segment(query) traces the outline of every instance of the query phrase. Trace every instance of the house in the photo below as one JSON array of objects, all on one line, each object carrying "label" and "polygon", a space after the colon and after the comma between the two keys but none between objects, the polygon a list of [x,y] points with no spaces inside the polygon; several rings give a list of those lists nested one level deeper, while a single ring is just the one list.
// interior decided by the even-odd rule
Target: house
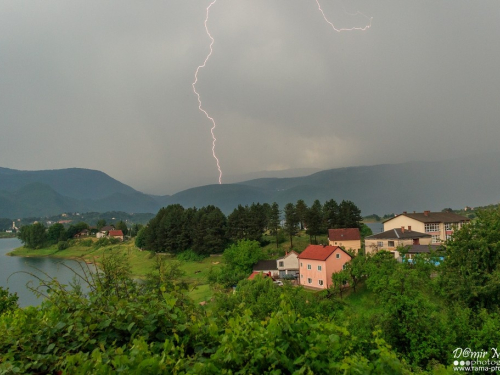
[{"label": "house", "polygon": [[351,250],[357,253],[361,248],[361,237],[360,232],[358,228],[346,228],[342,229],[328,229],[329,245],[332,246],[340,246],[347,250]]},{"label": "house", "polygon": [[315,245],[310,245],[298,256],[299,262],[299,272],[300,274],[299,283],[304,286],[322,289],[326,289],[332,285],[332,274],[340,271],[344,268],[344,264],[350,261],[353,258],[345,251],[337,246]]},{"label": "house", "polygon": [[124,240],[124,236],[122,230],[111,230],[108,232],[108,236],[112,238],[117,238],[121,240],[122,241]]},{"label": "house", "polygon": [[432,238],[430,234],[418,232],[412,230],[408,230],[404,227],[391,229],[387,231],[366,237],[365,240],[365,251],[367,254],[376,252],[383,249],[394,253],[396,258],[399,257],[399,253],[397,252],[397,248],[402,246],[423,245],[430,245]]},{"label": "house", "polygon": [[83,229],[82,231],[74,235],[73,238],[77,238],[86,237],[90,235],[90,231],[86,229]]},{"label": "house", "polygon": [[254,265],[253,270],[254,274],[255,272],[267,274],[271,277],[278,277],[279,275],[277,264],[277,260],[261,260]]},{"label": "house", "polygon": [[108,236],[108,232],[113,230],[115,229],[114,226],[104,226],[96,233],[96,237],[98,238],[102,238]]},{"label": "house", "polygon": [[277,264],[277,268],[279,273],[279,278],[287,278],[294,279],[296,275],[298,275],[299,271],[299,267],[298,254],[294,251],[290,251],[285,256],[280,258],[276,260]]},{"label": "house", "polygon": [[455,228],[459,229],[465,224],[470,222],[470,218],[450,212],[437,212],[425,211],[421,213],[409,213],[405,212],[393,218],[384,221],[384,231],[387,231],[391,229],[405,227],[410,231],[412,230],[425,233],[431,235],[431,244],[438,244],[446,240],[450,239]]}]

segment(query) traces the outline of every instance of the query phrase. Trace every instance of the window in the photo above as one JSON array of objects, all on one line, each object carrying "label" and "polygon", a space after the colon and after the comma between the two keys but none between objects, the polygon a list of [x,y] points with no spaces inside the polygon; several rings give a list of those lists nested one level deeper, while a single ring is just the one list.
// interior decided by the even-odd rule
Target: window
[{"label": "window", "polygon": [[301,267],[303,267],[303,263],[301,261],[300,266]]},{"label": "window", "polygon": [[284,262],[282,261],[279,262],[279,267],[284,267]]},{"label": "window", "polygon": [[345,263],[342,268],[344,270],[347,268]]},{"label": "window", "polygon": [[383,241],[378,241],[377,244],[378,247],[383,247]]},{"label": "window", "polygon": [[308,283],[311,284],[312,283],[312,279],[310,278],[308,278]]},{"label": "window", "polygon": [[339,253],[336,254],[336,259],[340,259],[340,257],[341,257]]},{"label": "window", "polygon": [[317,266],[318,271],[321,271],[322,270],[322,266],[320,265]]},{"label": "window", "polygon": [[448,231],[452,231],[453,229],[453,225],[455,224],[451,223],[445,223],[445,230]]},{"label": "window", "polygon": [[301,273],[300,278],[303,278],[303,274],[302,275]]},{"label": "window", "polygon": [[446,239],[447,241],[452,239],[452,235],[451,234],[447,234],[446,237]]},{"label": "window", "polygon": [[308,270],[311,270],[312,268],[310,264],[308,264],[307,267]]},{"label": "window", "polygon": [[426,234],[428,232],[438,232],[439,230],[439,223],[426,223],[424,226]]},{"label": "window", "polygon": [[323,286],[323,280],[318,280],[318,284],[321,286]]},{"label": "window", "polygon": [[441,243],[440,236],[438,235],[432,235],[432,243]]},{"label": "window", "polygon": [[394,241],[388,241],[388,247],[394,247]]}]

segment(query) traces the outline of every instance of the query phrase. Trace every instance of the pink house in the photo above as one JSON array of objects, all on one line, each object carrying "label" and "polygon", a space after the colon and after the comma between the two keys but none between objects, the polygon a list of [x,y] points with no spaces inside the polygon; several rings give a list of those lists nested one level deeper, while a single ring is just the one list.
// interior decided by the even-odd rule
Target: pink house
[{"label": "pink house", "polygon": [[352,258],[349,254],[337,246],[315,245],[310,245],[298,256],[299,262],[299,281],[300,285],[322,289],[328,289],[332,284],[332,274],[341,271],[345,263],[349,262]]}]

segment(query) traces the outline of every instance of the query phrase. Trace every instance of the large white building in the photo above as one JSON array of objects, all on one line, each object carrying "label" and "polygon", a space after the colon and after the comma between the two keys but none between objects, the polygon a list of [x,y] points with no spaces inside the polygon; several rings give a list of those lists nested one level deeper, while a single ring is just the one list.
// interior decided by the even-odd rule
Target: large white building
[{"label": "large white building", "polygon": [[392,229],[400,228],[404,228],[409,231],[419,232],[431,235],[431,244],[438,244],[446,240],[450,239],[455,229],[459,229],[471,220],[466,217],[450,212],[437,212],[425,211],[421,213],[411,213],[403,212],[403,213],[385,221],[384,223],[384,231],[388,231]]}]

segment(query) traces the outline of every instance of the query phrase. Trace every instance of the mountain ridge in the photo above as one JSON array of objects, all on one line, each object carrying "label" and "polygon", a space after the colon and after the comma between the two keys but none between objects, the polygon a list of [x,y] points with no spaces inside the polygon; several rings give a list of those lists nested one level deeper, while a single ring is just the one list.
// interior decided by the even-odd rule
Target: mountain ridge
[{"label": "mountain ridge", "polygon": [[323,202],[329,199],[353,201],[362,211],[364,215],[395,213],[405,211],[440,210],[446,207],[482,206],[500,202],[500,192],[497,188],[500,184],[500,153],[489,153],[432,162],[424,161],[339,168],[320,171],[307,176],[282,178],[261,178],[230,184],[197,186],[172,195],[158,196],[144,194],[114,179],[103,172],[78,168],[44,171],[21,171],[0,167],[0,217],[41,216],[56,213],[79,211],[91,211],[102,212],[114,210],[132,213],[156,213],[161,207],[171,204],[180,204],[186,207],[202,207],[210,204],[218,207],[228,215],[238,204],[265,203],[277,202],[282,209],[286,203],[303,199],[309,206],[316,198]]}]

